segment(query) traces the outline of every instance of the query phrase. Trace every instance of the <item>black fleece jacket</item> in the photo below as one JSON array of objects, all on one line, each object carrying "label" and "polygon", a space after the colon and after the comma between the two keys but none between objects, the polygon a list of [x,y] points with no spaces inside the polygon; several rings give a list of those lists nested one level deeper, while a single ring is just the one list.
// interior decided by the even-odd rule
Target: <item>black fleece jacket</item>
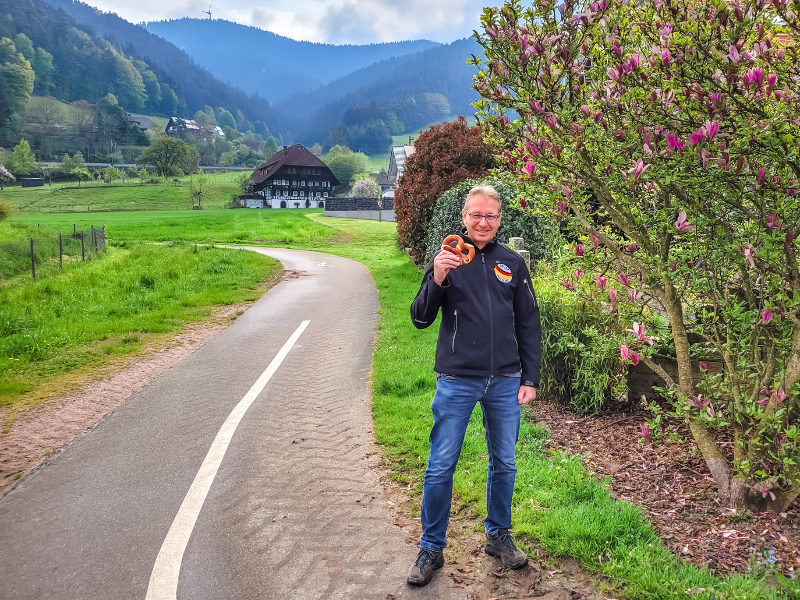
[{"label": "black fleece jacket", "polygon": [[[435,360],[435,372],[453,375],[488,377],[521,372],[521,385],[538,386],[540,363],[540,322],[539,309],[530,281],[530,275],[521,257],[493,240],[481,250],[476,247],[475,257],[472,262],[450,271],[440,287],[433,279],[433,260],[427,267],[421,287],[411,306],[411,319],[418,329],[426,328],[434,322],[441,307],[442,313]],[[474,244],[469,238],[461,234],[465,241]]]}]

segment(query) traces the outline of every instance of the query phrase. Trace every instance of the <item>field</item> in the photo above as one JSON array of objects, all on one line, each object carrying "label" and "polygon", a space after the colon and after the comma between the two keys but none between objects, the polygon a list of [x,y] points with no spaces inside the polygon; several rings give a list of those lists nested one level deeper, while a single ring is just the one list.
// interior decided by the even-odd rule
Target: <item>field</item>
[{"label": "field", "polygon": [[265,245],[285,245],[295,243],[327,242],[335,233],[334,229],[318,224],[304,216],[310,213],[321,213],[321,209],[266,210],[256,209],[212,209],[200,211],[149,211],[91,214],[20,214],[11,219],[7,225],[0,223],[0,240],[8,239],[10,228],[25,226],[29,227],[21,237],[30,237],[38,225],[72,231],[73,226],[88,229],[90,225],[106,227],[106,234],[113,242],[118,240],[162,242],[176,240],[199,243],[234,243]]},{"label": "field", "polygon": [[[48,213],[59,213],[156,210],[183,210],[190,209],[192,204],[184,185],[188,178],[184,177],[177,180],[167,179],[160,183],[141,184],[137,178],[128,180],[124,183],[117,182],[112,188],[101,182],[83,183],[79,186],[76,182],[34,188],[8,187],[0,193],[0,199],[4,200],[17,210],[25,212]],[[206,208],[219,208],[231,200],[231,195],[239,193],[238,181],[243,176],[240,172],[207,175],[217,187],[213,200],[206,204]]]}]

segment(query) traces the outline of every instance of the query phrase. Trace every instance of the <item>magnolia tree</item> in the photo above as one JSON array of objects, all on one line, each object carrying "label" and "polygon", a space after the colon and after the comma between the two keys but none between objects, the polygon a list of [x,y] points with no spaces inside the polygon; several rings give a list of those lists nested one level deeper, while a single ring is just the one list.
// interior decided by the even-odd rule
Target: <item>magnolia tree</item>
[{"label": "magnolia tree", "polygon": [[[566,1],[539,0],[529,9],[512,0],[501,9],[485,9],[479,39],[485,50],[475,84],[480,94],[479,113],[486,137],[499,147],[505,166],[540,197],[533,210],[551,210],[575,229],[582,241],[572,248],[578,265],[565,287],[600,300],[612,318],[622,303],[640,314],[621,350],[622,361],[644,361],[662,377],[676,414],[685,419],[727,506],[782,510],[800,493],[800,405],[800,274],[797,257],[800,228],[800,101],[799,2],[719,0]],[[647,321],[657,314],[668,320],[678,368],[674,380],[654,361]],[[693,374],[693,359],[714,355],[725,364],[720,374],[710,374],[703,360]],[[735,442],[731,453],[718,443],[727,429]]]}]

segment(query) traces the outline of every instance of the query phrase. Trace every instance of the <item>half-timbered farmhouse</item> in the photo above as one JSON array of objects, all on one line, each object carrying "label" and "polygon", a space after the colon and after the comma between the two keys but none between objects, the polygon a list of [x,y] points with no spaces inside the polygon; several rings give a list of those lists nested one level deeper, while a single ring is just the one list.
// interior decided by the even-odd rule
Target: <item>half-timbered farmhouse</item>
[{"label": "half-timbered farmhouse", "polygon": [[316,208],[325,206],[325,199],[332,195],[332,189],[341,184],[329,168],[316,156],[299,143],[282,149],[252,173],[253,190],[245,200],[245,206],[252,208]]}]

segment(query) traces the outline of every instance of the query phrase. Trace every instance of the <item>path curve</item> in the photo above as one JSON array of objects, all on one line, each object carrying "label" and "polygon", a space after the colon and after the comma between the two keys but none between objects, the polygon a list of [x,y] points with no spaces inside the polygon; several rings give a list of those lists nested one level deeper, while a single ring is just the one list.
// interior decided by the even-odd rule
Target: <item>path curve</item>
[{"label": "path curve", "polygon": [[408,588],[404,579],[417,551],[393,520],[370,452],[372,437],[367,382],[377,321],[377,294],[366,267],[352,260],[318,253],[279,249],[251,248],[280,260],[293,275],[274,287],[223,332],[129,398],[98,425],[22,481],[0,500],[0,595],[4,598],[144,598],[157,554],[185,496],[223,422],[303,320],[311,322],[240,422],[196,521],[181,564],[177,598],[252,599],[316,599],[466,598],[466,591],[443,576],[424,589]]}]

